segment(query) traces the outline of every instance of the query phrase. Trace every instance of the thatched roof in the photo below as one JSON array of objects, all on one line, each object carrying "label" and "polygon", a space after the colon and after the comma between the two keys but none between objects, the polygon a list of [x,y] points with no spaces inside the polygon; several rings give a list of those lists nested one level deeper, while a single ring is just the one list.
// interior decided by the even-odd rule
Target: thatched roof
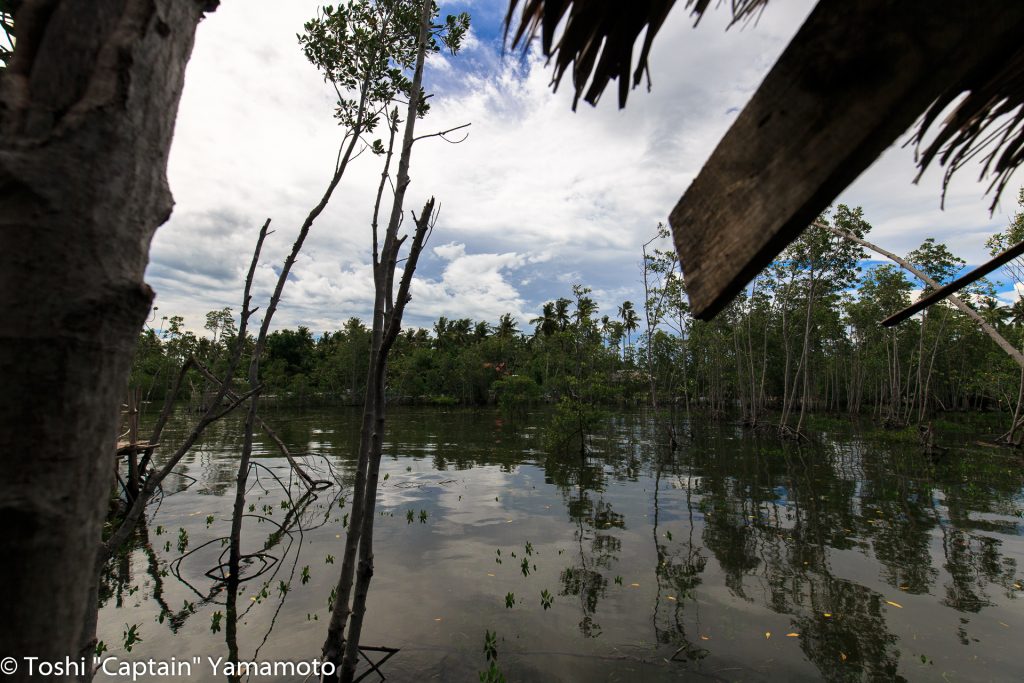
[{"label": "thatched roof", "polygon": [[[930,3],[901,0],[821,0],[806,21],[669,217],[697,316],[709,318],[825,209],[834,198],[916,121],[919,174],[936,160],[947,168],[944,183],[970,160],[981,159],[983,176],[990,178],[994,205],[1012,173],[1024,160],[1024,3],[1000,0]],[[637,86],[646,72],[651,43],[674,3],[670,0],[619,2],[608,0],[510,0],[507,27],[514,27],[513,46],[539,34],[544,53],[554,62],[554,86],[571,70],[576,97],[595,104],[611,80],[619,80],[619,106],[624,106],[630,85]],[[760,12],[768,0],[730,0],[734,23]],[[688,0],[686,4],[698,21],[711,0]],[[645,36],[635,66],[632,51],[642,32]],[[955,109],[940,123],[939,116],[954,102]],[[555,31],[564,18],[564,29],[556,41]]]}]

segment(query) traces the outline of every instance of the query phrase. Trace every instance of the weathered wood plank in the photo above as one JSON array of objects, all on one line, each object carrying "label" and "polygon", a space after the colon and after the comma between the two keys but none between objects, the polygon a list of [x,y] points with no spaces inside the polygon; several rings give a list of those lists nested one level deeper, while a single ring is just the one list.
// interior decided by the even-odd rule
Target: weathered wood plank
[{"label": "weathered wood plank", "polygon": [[686,280],[693,314],[705,320],[713,316],[832,202],[834,198],[903,133],[938,95],[953,86],[973,70],[991,68],[1020,49],[1024,30],[1024,2],[977,0],[971,2],[887,0],[821,0],[669,216]]}]

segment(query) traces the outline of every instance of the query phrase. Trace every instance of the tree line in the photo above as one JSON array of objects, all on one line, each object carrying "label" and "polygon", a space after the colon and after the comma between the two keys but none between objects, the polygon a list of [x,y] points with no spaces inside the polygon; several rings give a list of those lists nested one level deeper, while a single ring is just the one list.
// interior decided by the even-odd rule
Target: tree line
[{"label": "tree line", "polygon": [[[878,322],[910,304],[915,290],[930,290],[892,263],[871,263],[862,245],[842,235],[864,238],[872,229],[861,210],[841,205],[822,217],[755,278],[741,295],[710,323],[690,316],[685,283],[673,250],[645,247],[642,255],[644,294],[640,302],[625,301],[608,312],[600,310],[590,288],[577,283],[566,296],[545,303],[526,326],[508,312],[491,321],[439,318],[430,329],[408,327],[397,337],[387,369],[386,392],[390,401],[477,406],[495,402],[512,412],[543,402],[589,405],[673,405],[721,416],[736,414],[748,425],[799,436],[809,411],[867,415],[888,426],[926,423],[937,411],[1002,410],[1021,417],[1022,371],[968,315],[949,305],[938,305],[891,329]],[[316,335],[306,326],[269,333],[261,372],[266,394],[288,403],[359,402],[364,394],[372,331],[352,316],[338,330]],[[177,367],[193,354],[213,368],[224,361],[238,334],[231,308],[207,313],[204,336],[186,330],[180,317],[165,318],[142,333],[131,379],[152,400],[160,399]],[[1024,347],[1024,303],[1002,305],[992,282],[981,280],[965,298],[971,308],[1016,348]],[[939,284],[951,280],[966,264],[945,245],[929,237],[905,257]],[[1024,211],[988,242],[994,253],[1024,237]],[[1014,285],[1024,282],[1019,264],[1011,263],[1003,272]],[[1021,427],[1015,423],[1004,438],[1019,442]],[[204,382],[195,376],[193,394],[201,400]]]}]

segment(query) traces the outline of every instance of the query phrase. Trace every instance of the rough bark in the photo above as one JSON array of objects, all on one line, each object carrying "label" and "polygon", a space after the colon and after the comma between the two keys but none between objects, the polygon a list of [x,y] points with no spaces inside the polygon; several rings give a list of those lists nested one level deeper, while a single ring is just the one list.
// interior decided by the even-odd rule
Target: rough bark
[{"label": "rough bark", "polygon": [[[0,518],[5,529],[5,552],[19,560],[0,567],[0,579],[10,595],[0,632],[1,649],[13,656],[34,656],[53,661],[77,654],[109,488],[113,480],[115,442],[119,409],[138,336],[154,294],[143,280],[150,241],[157,227],[168,219],[173,203],[166,179],[166,164],[186,67],[199,18],[218,4],[208,0],[26,0],[15,7],[20,39],[11,65],[0,73],[0,310],[0,372],[6,387],[0,398],[0,443],[5,475],[0,482]],[[6,680],[25,680],[25,666]]]}]

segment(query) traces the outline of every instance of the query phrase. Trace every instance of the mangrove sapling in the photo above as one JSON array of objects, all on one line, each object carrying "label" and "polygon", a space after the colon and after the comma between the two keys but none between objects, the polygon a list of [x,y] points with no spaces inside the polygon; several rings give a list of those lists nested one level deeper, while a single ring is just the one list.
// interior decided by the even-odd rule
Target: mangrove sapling
[{"label": "mangrove sapling", "polygon": [[[343,136],[333,174],[320,200],[308,213],[300,228],[291,250],[285,260],[262,322],[252,353],[248,375],[250,400],[244,427],[243,444],[238,470],[230,540],[228,587],[229,605],[236,600],[240,577],[241,548],[240,538],[255,427],[258,421],[259,371],[270,325],[289,275],[312,225],[326,207],[352,159],[356,145],[364,131],[374,126],[381,105],[380,94],[373,90],[374,83],[380,76],[380,64],[359,64],[359,94],[356,100],[346,101],[339,90],[339,118],[349,126]],[[237,615],[229,609],[226,632],[229,638],[235,638]],[[380,60],[384,47],[375,46],[363,56],[369,60]],[[346,84],[351,87],[357,80],[348,72]],[[338,88],[338,77],[329,74],[326,78]],[[237,650],[230,653],[231,661],[237,661]],[[221,383],[219,392],[225,393],[229,387]]]},{"label": "mangrove sapling", "polygon": [[[383,194],[386,187],[399,123],[397,109],[388,116],[389,142],[386,152],[379,140],[374,150],[386,155],[371,222],[375,295],[370,358],[360,438],[359,455],[344,554],[323,654],[325,660],[335,665],[342,680],[351,681],[358,658],[358,646],[369,583],[373,572],[372,533],[385,418],[384,385],[388,354],[398,336],[417,261],[435,222],[434,198],[427,201],[419,216],[413,215],[414,227],[396,297],[394,280],[400,252],[409,235],[399,236],[406,192],[410,182],[409,170],[416,120],[427,111],[422,82],[426,53],[438,50],[438,39],[454,54],[468,29],[469,15],[449,16],[444,24],[432,25],[436,5],[430,0],[422,2],[377,2],[373,7],[386,9],[390,22],[386,27],[395,43],[384,60],[386,65],[392,62],[399,67],[389,71],[386,90],[391,98],[406,95],[408,106],[390,214],[382,243],[377,230]],[[307,25],[307,56],[322,69],[331,69],[332,46],[324,44],[326,34],[315,21]],[[413,68],[411,83],[401,75],[402,69]],[[354,597],[352,591],[358,550],[358,574]],[[443,136],[452,129],[426,137]],[[344,634],[348,623],[348,640]]]},{"label": "mangrove sapling", "polygon": [[[375,362],[373,368],[373,430],[371,437],[365,487],[362,498],[361,527],[359,531],[359,558],[347,640],[341,670],[341,681],[351,681],[358,659],[358,647],[370,581],[373,574],[373,535],[374,515],[385,424],[385,403],[384,386],[388,354],[399,332],[404,309],[410,298],[409,291],[417,261],[434,223],[434,199],[430,198],[419,215],[414,217],[415,231],[402,276],[397,298],[387,314],[380,345],[372,355]],[[384,264],[391,263],[386,269],[394,272],[395,256],[402,240],[396,240],[392,249],[385,248],[384,255],[392,254]],[[352,534],[356,522],[354,513],[348,534]]]},{"label": "mangrove sapling", "polygon": [[[323,8],[319,16],[305,24],[305,33],[298,37],[305,55],[324,75],[324,79],[332,85],[338,93],[340,115],[351,117],[352,103],[344,94],[358,90],[361,97],[371,94],[376,109],[371,121],[376,124],[381,112],[387,111],[396,97],[403,94],[418,105],[412,109],[414,119],[419,110],[419,84],[414,90],[403,72],[416,60],[416,46],[410,38],[418,33],[418,8],[410,9],[409,3],[396,0],[377,2],[360,0],[335,8]],[[361,445],[353,497],[353,518],[361,512],[360,501],[365,480],[364,450]],[[351,548],[347,545],[346,561],[343,565],[340,585],[350,585],[358,532],[351,536],[355,522],[350,528]],[[361,438],[366,442],[366,434],[371,427],[369,408],[371,389],[368,381]],[[374,330],[371,337],[371,348],[378,348],[380,338],[379,317],[375,311]],[[392,145],[388,145],[386,166],[381,181],[382,188],[387,178],[387,167],[390,163]],[[394,139],[395,116],[388,116],[392,144]],[[344,600],[336,600],[336,605],[348,608],[348,594],[346,589]],[[382,143],[378,140],[372,145],[375,153],[383,153]],[[336,640],[329,635],[328,642],[335,640],[340,648],[341,630],[339,626]],[[375,206],[375,216],[379,213],[381,188]],[[331,660],[340,665],[340,649]],[[376,260],[377,244],[374,240],[374,255]]]},{"label": "mangrove sapling", "polygon": [[[654,335],[667,313],[668,282],[676,277],[676,267],[678,263],[674,249],[667,251],[653,249],[649,255],[647,248],[657,240],[670,238],[668,228],[659,222],[656,235],[642,245],[642,263],[644,290],[644,303],[647,368],[651,405],[653,409],[658,410],[657,389],[657,381],[655,369]],[[670,423],[668,427],[670,440],[675,441],[675,426]]]},{"label": "mangrove sapling", "polygon": [[[339,49],[332,53],[335,68],[326,70],[325,79],[332,84],[338,95],[337,117],[346,128],[330,180],[320,200],[306,216],[280,273],[261,326],[250,361],[248,376],[249,390],[240,400],[249,400],[249,408],[245,422],[243,446],[236,483],[236,496],[233,510],[227,580],[230,605],[236,601],[240,577],[241,548],[240,537],[255,425],[261,421],[258,416],[259,370],[271,321],[279,303],[285,283],[312,225],[326,207],[352,160],[359,155],[355,150],[364,133],[375,126],[380,113],[394,95],[396,88],[380,87],[382,83],[395,79],[386,69],[392,46],[385,41],[376,42],[377,36],[367,37],[358,26],[347,35],[349,42],[336,44]],[[365,3],[359,7],[339,8],[339,13],[364,11],[355,21],[375,26],[377,8]],[[254,311],[249,310],[249,290],[256,258],[247,281],[238,346],[245,340],[244,324]],[[226,634],[231,642],[236,640],[237,613],[229,607]],[[218,383],[216,404],[230,392],[230,377]],[[299,37],[307,54],[312,60],[320,44]],[[260,234],[257,253],[266,235],[269,219]],[[309,23],[307,30],[312,26],[325,30],[325,24]],[[230,652],[232,661],[237,661],[237,647]],[[309,487],[315,484],[308,475],[303,477]],[[346,98],[345,93],[357,92],[356,97]],[[231,367],[237,362],[237,353]],[[297,467],[300,476],[305,474]]]}]

